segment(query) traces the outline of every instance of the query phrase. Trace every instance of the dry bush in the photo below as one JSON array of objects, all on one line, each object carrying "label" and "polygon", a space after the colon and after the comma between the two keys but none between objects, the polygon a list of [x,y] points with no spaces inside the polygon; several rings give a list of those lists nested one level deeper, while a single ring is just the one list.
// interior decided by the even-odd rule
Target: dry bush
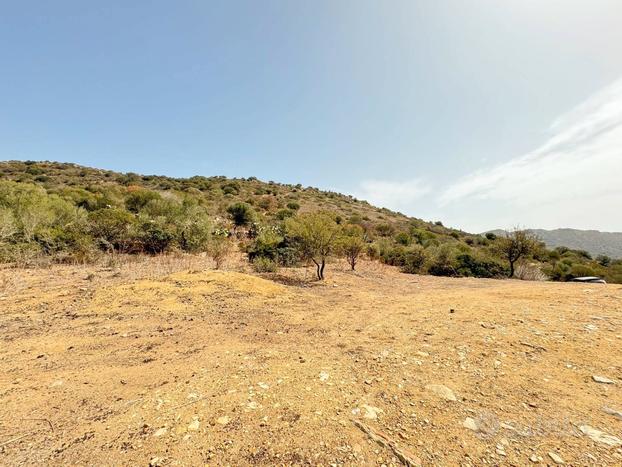
[{"label": "dry bush", "polygon": [[14,271],[8,268],[0,269],[0,297],[6,297],[12,294],[14,294],[22,288],[22,282],[18,278]]},{"label": "dry bush", "polygon": [[163,277],[178,271],[197,271],[213,269],[213,262],[207,255],[201,254],[170,253],[152,256],[142,255],[112,254],[104,255],[101,260],[100,266],[115,270],[125,278],[132,279],[153,279]]},{"label": "dry bush", "polygon": [[534,281],[545,281],[549,278],[541,271],[540,267],[536,264],[524,263],[520,263],[516,268],[515,273],[515,277],[521,280]]}]

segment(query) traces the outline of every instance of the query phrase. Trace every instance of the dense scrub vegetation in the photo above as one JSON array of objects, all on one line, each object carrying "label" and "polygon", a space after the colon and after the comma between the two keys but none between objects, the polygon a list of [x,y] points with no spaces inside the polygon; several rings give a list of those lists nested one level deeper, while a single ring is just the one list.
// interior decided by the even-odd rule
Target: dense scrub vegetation
[{"label": "dense scrub vegetation", "polygon": [[315,264],[318,278],[323,278],[327,263],[335,256],[345,257],[353,270],[361,258],[366,257],[399,267],[404,272],[451,276],[545,278],[565,280],[588,275],[602,276],[609,281],[622,283],[622,261],[603,257],[592,258],[588,253],[564,248],[548,250],[541,243],[517,233],[505,239],[492,234],[475,235],[372,206],[355,198],[310,187],[263,182],[256,179],[228,179],[224,177],[193,177],[185,179],[117,173],[69,164],[48,162],[1,162],[0,167],[0,263],[29,264],[43,258],[58,262],[90,262],[103,253],[154,254],[173,251],[209,254],[218,267],[236,244],[244,251],[258,272],[273,272],[279,267],[307,262]]}]

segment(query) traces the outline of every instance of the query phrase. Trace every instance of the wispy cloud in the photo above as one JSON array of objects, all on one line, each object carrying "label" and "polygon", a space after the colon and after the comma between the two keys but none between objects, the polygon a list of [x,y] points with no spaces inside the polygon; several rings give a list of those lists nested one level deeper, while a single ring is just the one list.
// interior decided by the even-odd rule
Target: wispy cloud
[{"label": "wispy cloud", "polygon": [[412,208],[414,202],[430,192],[430,186],[422,179],[418,178],[404,181],[372,180],[366,180],[361,182],[358,190],[354,194],[357,198],[365,200],[375,205],[396,210],[400,210]]},{"label": "wispy cloud", "polygon": [[[535,227],[553,222],[558,225],[612,225],[609,216],[621,217],[619,211],[622,204],[622,78],[594,95],[581,105],[556,120],[550,128],[551,136],[542,146],[532,152],[495,167],[473,173],[446,189],[439,199],[441,206],[467,201],[481,201],[502,202],[516,217],[515,222],[525,222]],[[617,229],[622,229],[622,220],[618,220]]]}]

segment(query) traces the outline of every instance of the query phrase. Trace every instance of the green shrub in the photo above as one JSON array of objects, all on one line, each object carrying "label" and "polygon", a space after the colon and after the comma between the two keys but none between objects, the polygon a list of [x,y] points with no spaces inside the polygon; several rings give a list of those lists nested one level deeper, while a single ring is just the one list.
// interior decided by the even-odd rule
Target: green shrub
[{"label": "green shrub", "polygon": [[417,245],[411,248],[406,251],[403,257],[403,264],[401,268],[402,272],[413,274],[418,274],[422,271],[427,259],[427,255],[425,250],[420,246]]},{"label": "green shrub", "polygon": [[278,271],[278,266],[275,261],[265,257],[257,257],[252,261],[253,271],[260,273],[274,273]]},{"label": "green shrub", "polygon": [[400,232],[395,235],[395,239],[396,243],[397,243],[404,246],[408,246],[411,244],[412,240],[411,236],[408,233],[404,232]]},{"label": "green shrub", "polygon": [[255,212],[251,206],[245,203],[236,203],[231,205],[227,208],[227,212],[236,227],[246,226],[252,223],[256,217]]},{"label": "green shrub", "polygon": [[160,194],[156,192],[144,189],[138,189],[129,193],[125,200],[125,206],[127,210],[133,213],[137,213],[146,206],[149,202],[153,200],[157,200],[161,198]]},{"label": "green shrub", "polygon": [[137,235],[136,237],[140,244],[140,251],[151,254],[158,254],[167,251],[173,242],[175,238],[172,228],[165,223],[163,218],[153,219],[145,217],[139,225]]},{"label": "green shrub", "polygon": [[289,209],[281,209],[275,214],[275,218],[279,220],[284,220],[288,218],[295,216],[295,212]]},{"label": "green shrub", "polygon": [[494,260],[481,259],[469,253],[463,253],[456,256],[457,265],[456,269],[457,275],[487,278],[498,278],[507,276],[509,274],[507,267]]},{"label": "green shrub", "polygon": [[458,276],[457,268],[457,264],[454,250],[447,245],[443,245],[436,250],[432,262],[428,268],[429,273],[436,276]]},{"label": "green shrub", "polygon": [[91,234],[104,250],[128,251],[132,240],[133,229],[136,221],[134,216],[127,211],[120,209],[113,208],[111,209],[102,209],[89,213],[89,229]]},{"label": "green shrub", "polygon": [[374,260],[378,259],[380,256],[380,250],[377,244],[373,243],[367,246],[366,253],[369,259]]}]

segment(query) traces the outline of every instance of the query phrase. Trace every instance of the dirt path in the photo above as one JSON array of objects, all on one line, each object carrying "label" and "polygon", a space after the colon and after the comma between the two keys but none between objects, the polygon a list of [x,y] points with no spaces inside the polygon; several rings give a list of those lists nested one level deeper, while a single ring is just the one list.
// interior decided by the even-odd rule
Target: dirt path
[{"label": "dirt path", "polygon": [[[298,280],[303,271],[290,271],[276,281],[232,272],[179,272],[162,278],[141,279],[103,269],[61,267],[34,271],[9,271],[11,287],[0,293],[0,465],[247,465],[251,464],[394,465],[524,465],[536,462],[553,465],[557,456],[569,465],[622,465],[622,419],[614,413],[622,410],[622,286],[563,284],[411,276],[363,265],[362,273],[331,272],[325,284],[309,284]],[[608,377],[614,384],[597,383],[592,376]]]}]

